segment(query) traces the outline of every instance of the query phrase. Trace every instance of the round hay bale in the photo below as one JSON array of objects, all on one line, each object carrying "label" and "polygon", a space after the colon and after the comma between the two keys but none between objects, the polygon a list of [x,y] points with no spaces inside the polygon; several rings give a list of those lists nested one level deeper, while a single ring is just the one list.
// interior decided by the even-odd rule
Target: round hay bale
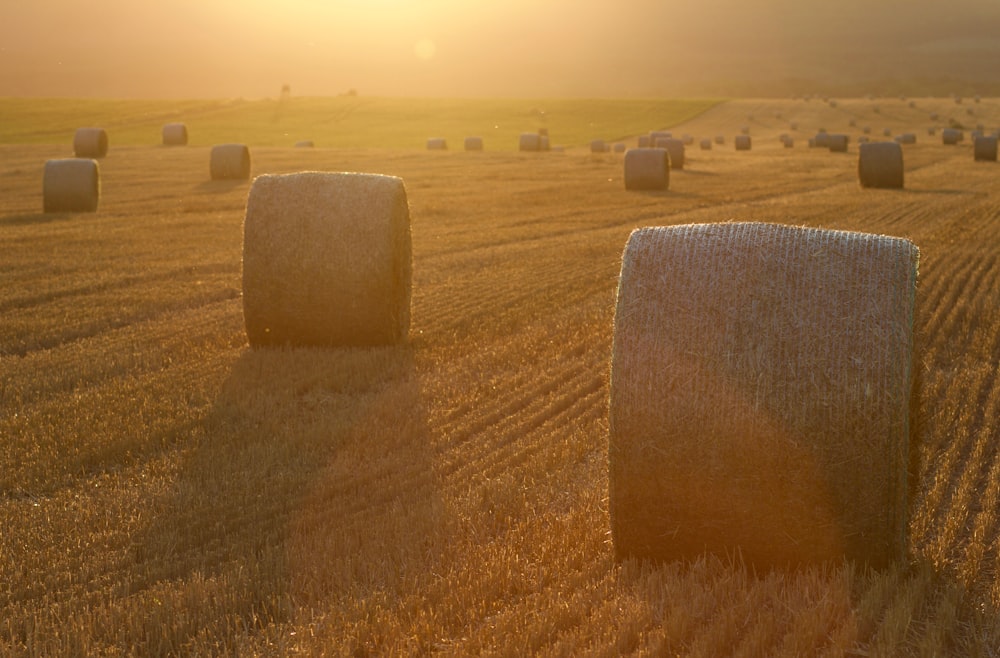
[{"label": "round hay bale", "polygon": [[808,139],[808,147],[810,148],[814,148],[817,146],[815,137],[813,137]]},{"label": "round hay bale", "polygon": [[596,139],[591,141],[590,145],[590,149],[591,153],[605,153],[609,151],[608,146],[604,140],[600,139]]},{"label": "round hay bale", "polygon": [[890,128],[885,128],[883,131],[883,136],[887,137],[891,137],[892,136],[892,132]]},{"label": "round hay bale", "polygon": [[548,135],[539,135],[539,139],[538,150],[543,152],[547,152],[551,150],[550,143],[550,139]]},{"label": "round hay bale", "polygon": [[650,148],[652,145],[652,143],[650,135],[642,135],[638,137],[637,144],[639,148]]},{"label": "round hay bale", "polygon": [[946,128],[941,131],[943,145],[957,145],[961,140],[963,136],[962,131],[951,128]]},{"label": "round hay bale", "polygon": [[541,136],[536,133],[522,133],[519,137],[519,143],[518,150],[525,152],[532,152],[540,150]]},{"label": "round hay bale", "polygon": [[743,134],[745,135],[739,135],[735,137],[734,142],[736,151],[747,151],[751,150],[752,145],[751,136]]},{"label": "round hay bale", "polygon": [[794,139],[790,136],[783,140],[784,147],[787,148],[793,148],[794,146]]},{"label": "round hay bale", "polygon": [[935,136],[936,134],[936,129],[935,127],[931,127],[927,129],[927,134],[930,136]]},{"label": "round hay bale", "polygon": [[44,213],[69,212],[93,212],[97,210],[100,196],[100,177],[98,163],[92,159],[71,158],[50,160],[45,163],[43,173],[43,209]]},{"label": "round hay bale", "polygon": [[877,188],[900,189],[904,187],[904,166],[901,146],[895,142],[874,142],[859,145],[858,174],[861,187],[868,188]]},{"label": "round hay bale", "polygon": [[717,145],[724,145],[725,143],[725,137],[721,135],[716,135],[718,136],[715,136],[714,140]]},{"label": "round hay bale", "polygon": [[411,284],[411,239],[407,197],[403,181],[397,177],[354,173],[303,172],[283,175],[262,175],[255,179],[248,196],[243,235],[243,302],[246,331],[251,346],[324,346],[393,344],[405,340],[409,329]]},{"label": "round hay bale", "polygon": [[476,136],[465,137],[464,144],[464,150],[469,151],[483,151],[483,138]]},{"label": "round hay bale", "polygon": [[223,144],[214,146],[210,153],[210,176],[212,180],[249,180],[251,171],[251,159],[248,147],[242,144]]},{"label": "round hay bale", "polygon": [[102,128],[85,127],[77,129],[75,133],[73,142],[74,154],[77,158],[101,158],[106,156],[108,151],[108,137],[106,131]]},{"label": "round hay bale", "polygon": [[672,138],[672,132],[668,131],[652,131],[650,134],[651,144],[655,144],[656,140],[661,139],[665,139]]},{"label": "round hay bale", "polygon": [[917,141],[915,133],[904,133],[899,136],[899,143],[906,145],[911,145],[916,144]]},{"label": "round hay bale", "polygon": [[662,148],[637,148],[626,151],[624,158],[624,180],[626,190],[667,190],[669,186],[670,159],[667,150]]},{"label": "round hay bale", "polygon": [[870,138],[866,135],[862,135],[857,138],[858,143],[860,144],[865,143],[869,143],[870,142]]},{"label": "round hay bale", "polygon": [[798,126],[797,122],[791,122],[789,125],[790,130],[794,131],[798,131]]},{"label": "round hay bale", "polygon": [[682,140],[673,138],[662,138],[655,141],[654,148],[664,148],[668,152],[671,168],[677,170],[683,170],[685,162],[685,146]]},{"label": "round hay bale", "polygon": [[996,162],[998,154],[998,140],[996,136],[980,136],[974,140],[974,161],[989,161]]},{"label": "round hay bale", "polygon": [[694,137],[689,134],[684,134],[681,139],[685,146],[693,145],[694,141]]},{"label": "round hay bale", "polygon": [[295,143],[294,146],[296,148],[313,148],[316,146],[312,140],[302,140]]},{"label": "round hay bale", "polygon": [[852,560],[878,567],[905,557],[914,303],[918,249],[907,239],[752,222],[644,228],[633,232],[624,251],[616,303],[609,402],[609,509],[615,557],[664,560],[739,553],[748,563],[765,567]]},{"label": "round hay bale", "polygon": [[426,148],[429,150],[447,150],[447,142],[445,138],[436,137],[438,138],[429,138],[426,143]]},{"label": "round hay bale", "polygon": [[712,140],[706,138],[702,138],[699,143],[701,150],[712,150]]},{"label": "round hay bale", "polygon": [[849,127],[856,127],[856,119],[853,119],[853,118],[849,120]]},{"label": "round hay bale", "polygon": [[929,117],[931,121],[937,121],[939,118],[939,114],[937,113],[930,113]]},{"label": "round hay bale", "polygon": [[537,132],[539,136],[545,137],[549,137],[549,133],[548,128],[544,127],[540,128],[539,128]]},{"label": "round hay bale", "polygon": [[745,125],[741,127],[741,134],[744,135],[749,135],[750,133],[750,127]]},{"label": "round hay bale", "polygon": [[626,150],[626,145],[621,142],[614,143],[612,148],[613,152],[617,154],[624,153]]},{"label": "round hay bale", "polygon": [[185,123],[168,123],[163,126],[162,131],[162,144],[165,146],[184,146],[188,144],[188,131]]},{"label": "round hay bale", "polygon": [[849,140],[847,134],[829,134],[827,138],[828,147],[831,152],[847,152]]},{"label": "round hay bale", "polygon": [[829,149],[830,145],[830,134],[825,132],[820,132],[815,135],[814,140],[815,146],[819,148],[825,148]]},{"label": "round hay bale", "polygon": [[863,134],[867,134],[866,135],[870,134],[872,129],[871,128],[870,126],[864,126],[862,130]]}]

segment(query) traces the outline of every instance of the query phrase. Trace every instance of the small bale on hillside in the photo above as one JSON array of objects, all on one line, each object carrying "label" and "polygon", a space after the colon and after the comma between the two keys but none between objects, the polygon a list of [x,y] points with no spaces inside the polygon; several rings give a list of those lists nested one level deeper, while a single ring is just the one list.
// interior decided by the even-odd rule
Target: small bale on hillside
[{"label": "small bale on hillside", "polygon": [[930,136],[935,136],[936,134],[936,129],[935,127],[931,127],[927,129],[927,134]]},{"label": "small bale on hillside", "polygon": [[624,158],[624,181],[626,190],[667,190],[669,186],[670,156],[665,148],[637,148],[626,151]]},{"label": "small bale on hillside", "polygon": [[872,130],[870,126],[864,126],[862,130],[863,134],[867,134],[866,135],[870,134]]},{"label": "small bale on hillside", "polygon": [[547,152],[551,150],[550,139],[548,135],[539,135],[538,150],[543,152]]},{"label": "small bale on hillside", "polygon": [[615,142],[612,147],[613,152],[617,154],[624,153],[626,150],[626,145],[621,142]]},{"label": "small bale on hillside", "polygon": [[911,145],[916,144],[917,141],[915,133],[902,133],[896,138],[899,143],[905,145]]},{"label": "small bale on hillside", "polygon": [[654,148],[663,148],[668,152],[670,161],[671,168],[675,170],[683,170],[685,163],[685,146],[682,140],[673,138],[663,138],[655,140]]},{"label": "small bale on hillside", "polygon": [[94,159],[70,158],[49,160],[45,163],[43,173],[43,213],[70,212],[93,212],[97,210],[100,197],[100,176],[98,164]]},{"label": "small bale on hillside", "polygon": [[895,142],[874,142],[859,145],[858,174],[861,187],[872,188],[902,189],[904,185],[904,164],[901,146]]},{"label": "small bale on hillside", "polygon": [[987,161],[996,162],[998,155],[998,139],[994,136],[979,136],[974,142],[974,161]]},{"label": "small bale on hillside", "polygon": [[638,138],[637,144],[639,148],[650,148],[652,145],[652,141],[650,135],[640,135]]},{"label": "small bale on hillside", "polygon": [[749,135],[750,133],[750,127],[748,126],[742,126],[741,129],[741,134],[744,135]]},{"label": "small bale on hillside", "polygon": [[483,138],[476,136],[470,136],[465,138],[464,143],[464,151],[483,151]]},{"label": "small bale on hillside", "polygon": [[165,146],[184,146],[188,144],[188,131],[185,123],[167,123],[162,128],[162,144]]},{"label": "small bale on hillside", "polygon": [[794,131],[798,131],[798,126],[797,122],[791,122],[789,125],[790,130]]},{"label": "small bale on hillside", "polygon": [[426,143],[426,148],[429,150],[447,150],[447,140],[444,138],[437,137],[435,138],[429,138]]},{"label": "small bale on hillside", "polygon": [[685,146],[693,145],[694,141],[694,137],[689,134],[684,134],[681,139]]},{"label": "small bale on hillside", "polygon": [[524,152],[534,152],[540,150],[541,136],[536,133],[522,133],[519,137],[519,141],[518,150]]},{"label": "small bale on hillside", "polygon": [[249,180],[251,171],[251,158],[248,146],[241,144],[223,144],[214,146],[210,153],[210,176],[212,180]]},{"label": "small bale on hillside", "polygon": [[794,146],[794,139],[790,136],[788,136],[784,141],[783,139],[783,144],[785,148],[793,148]]},{"label": "small bale on hillside", "polygon": [[825,148],[829,149],[830,145],[830,134],[825,132],[818,132],[814,137],[814,142],[816,147],[821,148]]},{"label": "small bale on hillside", "polygon": [[714,139],[715,144],[720,145],[724,145],[725,143],[725,137],[721,135],[717,135]]},{"label": "small bale on hillside", "polygon": [[591,153],[605,153],[609,151],[608,146],[604,140],[600,139],[596,139],[591,141],[590,145],[590,149]]},{"label": "small bale on hillside", "polygon": [[314,141],[310,140],[300,140],[294,144],[294,148],[314,148],[315,146]]},{"label": "small bale on hillside", "polygon": [[106,132],[103,128],[89,127],[77,129],[74,136],[73,146],[75,158],[101,158],[106,156],[108,151],[108,137]]},{"label": "small bale on hillside", "polygon": [[883,136],[887,137],[891,137],[892,135],[892,130],[889,128],[885,128],[883,131]]},{"label": "small bale on hillside", "polygon": [[652,131],[650,134],[651,144],[655,144],[656,140],[663,139],[672,138],[672,132],[668,131]]},{"label": "small bale on hillside", "polygon": [[869,143],[870,141],[870,137],[866,135],[862,135],[857,138],[857,142],[860,144],[865,143]]},{"label": "small bale on hillside", "polygon": [[256,177],[248,196],[243,235],[243,302],[246,331],[251,346],[359,346],[393,344],[405,340],[409,331],[411,284],[411,245],[409,212],[404,182],[397,177],[355,173],[304,172]]},{"label": "small bale on hillside", "polygon": [[849,139],[846,134],[828,134],[827,141],[829,152],[847,152],[848,148]]},{"label": "small bale on hillside", "polygon": [[549,133],[548,128],[544,127],[540,128],[539,128],[537,132],[539,136],[545,137],[549,137]]},{"label": "small bale on hillside", "polygon": [[701,150],[712,150],[712,140],[706,138],[702,138],[699,143]]},{"label": "small bale on hillside", "polygon": [[765,568],[852,560],[878,568],[905,558],[914,310],[918,249],[906,239],[849,232],[754,223],[727,223],[646,228],[633,231],[623,255],[614,322],[609,409],[609,509],[615,557],[665,560],[739,554],[747,563]]},{"label": "small bale on hillside", "polygon": [[951,128],[946,128],[941,131],[943,145],[956,145],[961,141],[963,136],[962,131]]},{"label": "small bale on hillside", "polygon": [[752,145],[752,141],[750,135],[739,135],[734,138],[735,150],[738,151],[747,151],[751,150]]}]

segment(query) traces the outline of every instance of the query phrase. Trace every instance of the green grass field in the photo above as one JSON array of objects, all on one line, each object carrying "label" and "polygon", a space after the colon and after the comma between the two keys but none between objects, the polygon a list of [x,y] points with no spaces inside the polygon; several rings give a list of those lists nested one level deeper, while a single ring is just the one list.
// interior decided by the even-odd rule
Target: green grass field
[{"label": "green grass field", "polygon": [[300,140],[313,140],[317,147],[424,148],[427,137],[445,137],[451,149],[461,149],[465,136],[483,136],[487,150],[516,150],[518,134],[548,128],[553,144],[580,145],[597,138],[613,140],[679,124],[698,115],[717,104],[717,100],[509,100],[367,98],[346,96],[325,98],[294,98],[286,100],[207,100],[175,101],[0,98],[0,144],[71,144],[76,127],[97,126],[107,129],[111,147],[159,145],[163,123],[184,122],[188,126],[191,146],[238,142],[254,146],[289,146]]}]

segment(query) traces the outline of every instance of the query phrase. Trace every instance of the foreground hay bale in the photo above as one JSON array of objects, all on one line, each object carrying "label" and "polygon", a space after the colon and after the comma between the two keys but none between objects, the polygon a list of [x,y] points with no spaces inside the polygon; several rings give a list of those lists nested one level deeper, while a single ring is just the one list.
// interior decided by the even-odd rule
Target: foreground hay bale
[{"label": "foreground hay bale", "polygon": [[670,159],[667,150],[662,148],[637,148],[626,151],[624,158],[624,181],[626,190],[665,190],[669,188]]},{"label": "foreground hay bale", "polygon": [[957,145],[962,139],[962,131],[951,128],[946,128],[941,131],[943,145]]},{"label": "foreground hay bale", "polygon": [[97,210],[100,196],[100,180],[98,163],[92,159],[73,158],[50,160],[45,163],[43,173],[43,209],[44,213],[67,212],[93,212]]},{"label": "foreground hay bale", "polygon": [[464,144],[464,150],[469,151],[483,151],[483,138],[476,136],[465,137]]},{"label": "foreground hay bale", "polygon": [[223,144],[214,146],[210,153],[210,176],[212,180],[249,180],[251,171],[251,159],[248,147],[242,144]]},{"label": "foreground hay bale", "polygon": [[75,158],[101,158],[106,156],[108,151],[108,137],[106,131],[102,128],[85,127],[77,129],[74,136],[73,146]]},{"label": "foreground hay bale", "polygon": [[867,188],[879,188],[902,189],[904,184],[904,167],[902,150],[900,144],[893,142],[873,142],[859,145],[858,173],[860,186]]},{"label": "foreground hay bale", "polygon": [[188,144],[188,131],[186,125],[182,123],[170,123],[164,125],[162,129],[162,144],[165,146],[184,146]]},{"label": "foreground hay bale", "polygon": [[747,151],[751,150],[752,143],[750,135],[739,135],[734,138],[735,150],[738,151]]},{"label": "foreground hay bale", "polygon": [[377,345],[404,341],[409,329],[411,282],[411,235],[406,192],[402,179],[372,174],[306,172],[282,175],[263,175],[256,178],[248,196],[243,239],[243,305],[247,335],[251,346],[295,345],[300,346]]},{"label": "foreground hay bale", "polygon": [[996,136],[980,136],[974,140],[974,161],[997,161],[998,153],[998,140]]},{"label": "foreground hay bale", "polygon": [[524,152],[534,152],[540,150],[541,136],[536,133],[522,133],[519,137],[519,141],[518,150]]},{"label": "foreground hay bale", "polygon": [[914,297],[918,251],[910,241],[882,236],[766,224],[738,223],[645,228],[633,232],[624,251],[615,317],[609,405],[609,505],[615,556],[662,559],[738,553],[752,565],[777,566],[849,559],[879,567],[904,556]]}]

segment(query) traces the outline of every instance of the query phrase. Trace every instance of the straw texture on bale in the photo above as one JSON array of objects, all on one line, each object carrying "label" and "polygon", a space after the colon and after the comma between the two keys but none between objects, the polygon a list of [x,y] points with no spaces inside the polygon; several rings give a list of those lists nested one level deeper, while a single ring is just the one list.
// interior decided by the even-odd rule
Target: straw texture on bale
[{"label": "straw texture on bale", "polygon": [[251,159],[248,147],[242,144],[222,144],[213,147],[210,154],[210,175],[212,180],[249,180],[251,171]]},{"label": "straw texture on bale", "polygon": [[626,151],[624,158],[624,180],[626,190],[665,190],[669,188],[670,157],[666,149],[658,148],[639,148]]},{"label": "straw texture on bale", "polygon": [[748,563],[769,567],[851,559],[877,567],[904,557],[914,297],[918,251],[907,239],[749,222],[646,228],[632,232],[624,252],[615,315],[609,406],[609,507],[615,556],[660,560],[739,552]]},{"label": "straw texture on bale", "polygon": [[465,151],[483,151],[483,138],[476,136],[465,137],[464,146]]},{"label": "straw texture on bale", "polygon": [[162,129],[162,144],[165,146],[183,146],[188,144],[188,131],[186,125],[182,123],[170,123],[164,125]]},{"label": "straw texture on bale", "polygon": [[901,146],[895,142],[874,142],[859,145],[858,171],[860,186],[868,188],[880,188],[899,189],[904,187],[904,166]]},{"label": "straw texture on bale", "polygon": [[102,128],[89,128],[80,128],[76,130],[73,143],[74,155],[78,158],[101,158],[106,156],[108,151],[108,137],[106,131]]},{"label": "straw texture on bale", "polygon": [[248,195],[243,238],[243,305],[247,335],[251,346],[293,345],[301,346],[388,345],[405,339],[409,329],[411,284],[411,248],[410,225],[406,191],[402,179],[374,174],[304,172],[282,175],[257,176]]},{"label": "straw texture on bale", "polygon": [[97,210],[100,196],[100,179],[98,163],[92,159],[73,158],[50,160],[45,163],[43,175],[43,209],[44,213],[65,212],[93,212]]},{"label": "straw texture on bale", "polygon": [[428,138],[426,146],[428,150],[447,150],[447,142],[445,138]]},{"label": "straw texture on bale", "polygon": [[827,143],[828,147],[831,152],[846,152],[848,149],[848,136],[844,134],[829,134],[827,137]]},{"label": "straw texture on bale", "polygon": [[974,161],[997,161],[998,153],[998,139],[994,136],[979,136],[974,142]]},{"label": "straw texture on bale", "polygon": [[960,130],[949,128],[941,130],[942,140],[943,145],[956,145],[961,141],[962,133]]},{"label": "straw texture on bale", "polygon": [[751,150],[752,143],[751,141],[751,137],[747,135],[739,135],[734,138],[735,150],[740,151],[747,151]]},{"label": "straw texture on bale", "polygon": [[541,136],[536,133],[522,133],[519,137],[519,151],[524,151],[531,152],[540,150]]}]

